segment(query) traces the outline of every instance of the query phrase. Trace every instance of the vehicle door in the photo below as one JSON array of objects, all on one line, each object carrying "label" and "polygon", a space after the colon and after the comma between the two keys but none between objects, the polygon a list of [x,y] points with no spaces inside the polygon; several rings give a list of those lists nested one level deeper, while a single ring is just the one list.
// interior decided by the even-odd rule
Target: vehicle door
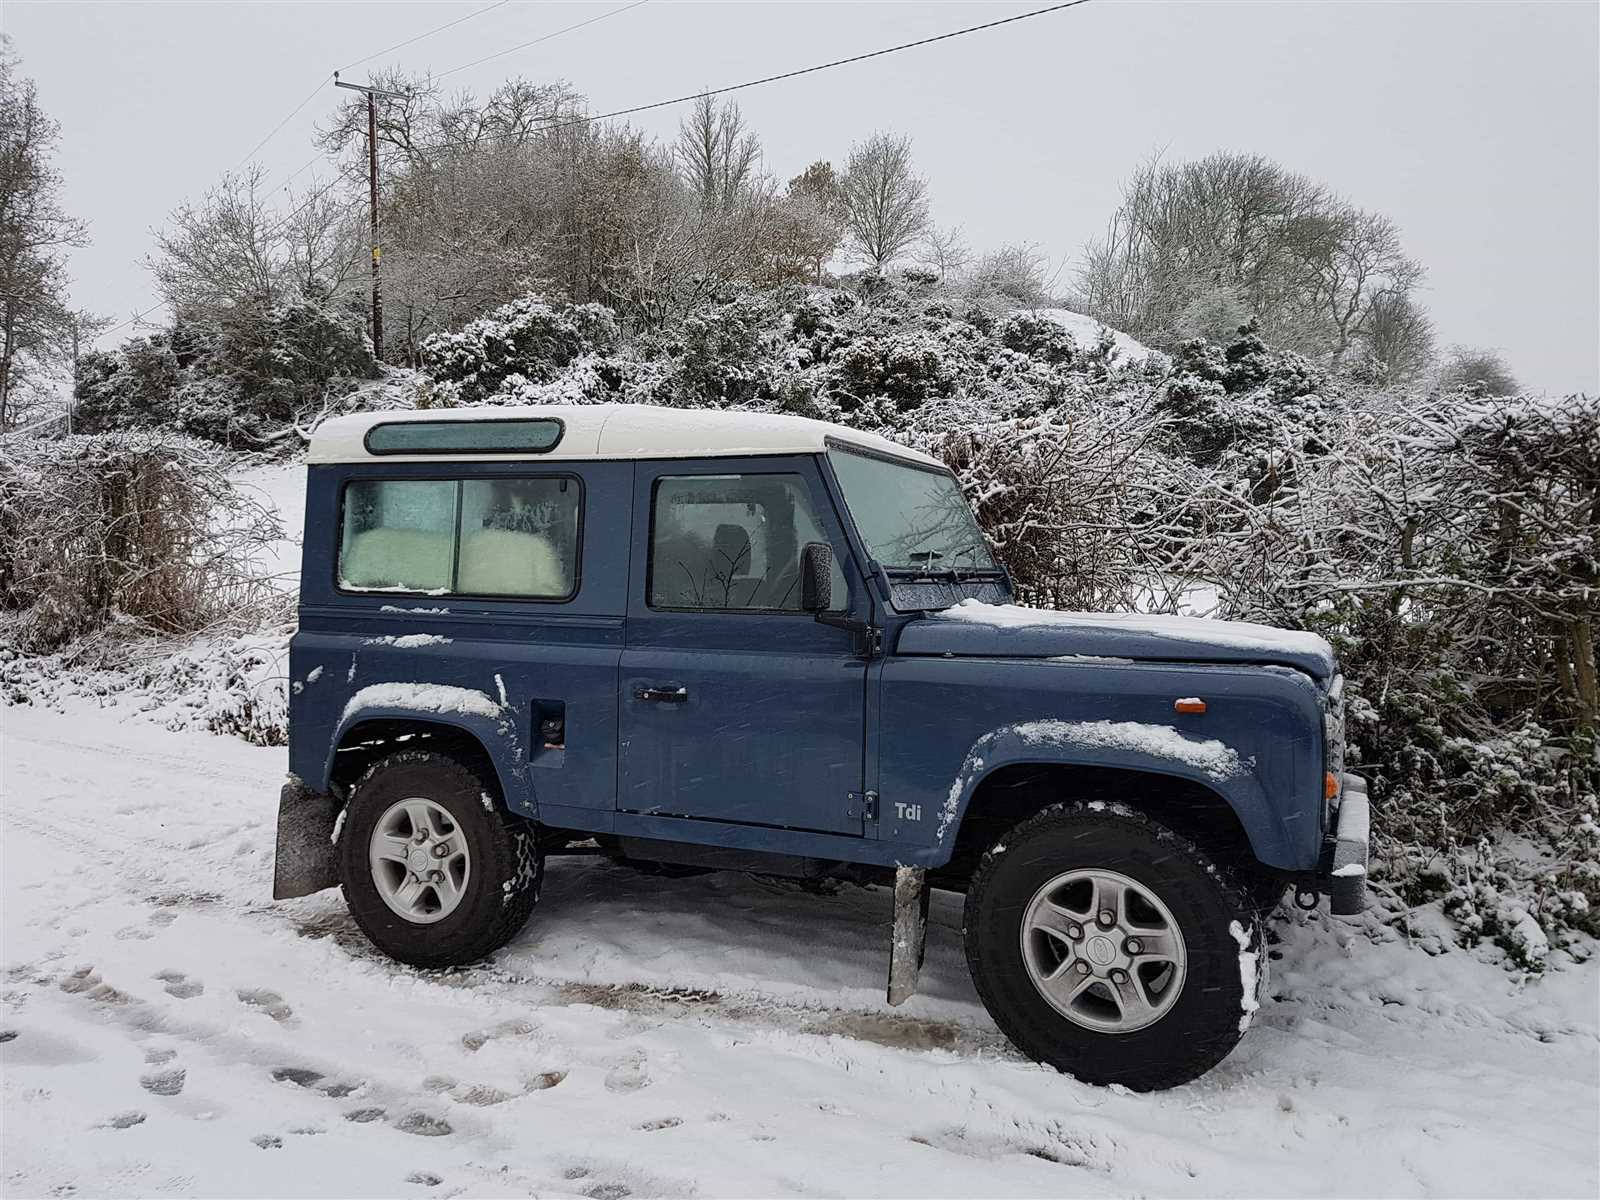
[{"label": "vehicle door", "polygon": [[866,594],[814,457],[639,462],[636,466],[633,564],[621,676],[619,811],[831,833],[861,834],[866,666],[849,632],[823,624],[800,608],[800,554],[807,542],[828,542],[834,554],[833,608],[843,613]]}]

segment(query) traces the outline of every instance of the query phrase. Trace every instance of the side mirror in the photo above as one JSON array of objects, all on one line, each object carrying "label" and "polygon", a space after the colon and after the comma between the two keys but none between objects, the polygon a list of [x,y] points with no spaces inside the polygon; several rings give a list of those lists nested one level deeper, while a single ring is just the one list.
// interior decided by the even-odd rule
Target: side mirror
[{"label": "side mirror", "polygon": [[800,562],[800,607],[803,612],[818,613],[825,612],[832,607],[831,589],[833,558],[830,544],[822,542],[810,542],[802,548]]}]

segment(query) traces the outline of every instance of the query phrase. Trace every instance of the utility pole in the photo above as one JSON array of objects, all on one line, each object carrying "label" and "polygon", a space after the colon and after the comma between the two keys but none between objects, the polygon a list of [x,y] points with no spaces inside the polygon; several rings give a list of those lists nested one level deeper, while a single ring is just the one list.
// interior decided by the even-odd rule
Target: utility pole
[{"label": "utility pole", "polygon": [[405,99],[407,94],[341,81],[335,71],[335,86],[364,93],[367,101],[368,129],[372,295],[372,340],[375,359],[382,361],[383,351],[381,276],[381,249],[379,235],[379,204],[376,109],[376,98]]}]

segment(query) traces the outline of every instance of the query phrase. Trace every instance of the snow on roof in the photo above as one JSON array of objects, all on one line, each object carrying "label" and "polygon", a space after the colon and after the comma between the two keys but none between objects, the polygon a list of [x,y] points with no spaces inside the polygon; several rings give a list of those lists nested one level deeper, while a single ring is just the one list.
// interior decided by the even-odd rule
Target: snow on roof
[{"label": "snow on roof", "polygon": [[1113,347],[1110,358],[1113,363],[1121,365],[1135,365],[1143,362],[1156,352],[1125,333],[1111,328],[1094,318],[1065,308],[1044,308],[1025,310],[1053,321],[1067,330],[1080,350],[1087,351],[1095,347],[1103,333],[1110,331],[1113,339]]},{"label": "snow on roof", "polygon": [[[788,415],[618,404],[584,405],[500,406],[458,409],[369,412],[337,417],[321,424],[312,437],[306,460],[313,464],[373,461],[436,461],[469,458],[474,461],[520,461],[532,459],[616,459],[718,457],[821,453],[833,442],[943,468],[936,459],[882,437],[817,420]],[[558,446],[545,453],[470,454],[445,453],[372,455],[365,446],[366,433],[378,424],[423,421],[475,422],[560,419],[565,428]]]}]

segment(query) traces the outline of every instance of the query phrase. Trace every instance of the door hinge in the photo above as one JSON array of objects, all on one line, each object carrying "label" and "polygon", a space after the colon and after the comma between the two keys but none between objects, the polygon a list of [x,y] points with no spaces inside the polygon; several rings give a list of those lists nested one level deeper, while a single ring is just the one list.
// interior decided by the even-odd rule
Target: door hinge
[{"label": "door hinge", "polygon": [[868,791],[862,792],[848,792],[847,817],[859,817],[865,821],[874,822],[878,820],[879,809],[878,805],[879,797],[877,791]]}]

